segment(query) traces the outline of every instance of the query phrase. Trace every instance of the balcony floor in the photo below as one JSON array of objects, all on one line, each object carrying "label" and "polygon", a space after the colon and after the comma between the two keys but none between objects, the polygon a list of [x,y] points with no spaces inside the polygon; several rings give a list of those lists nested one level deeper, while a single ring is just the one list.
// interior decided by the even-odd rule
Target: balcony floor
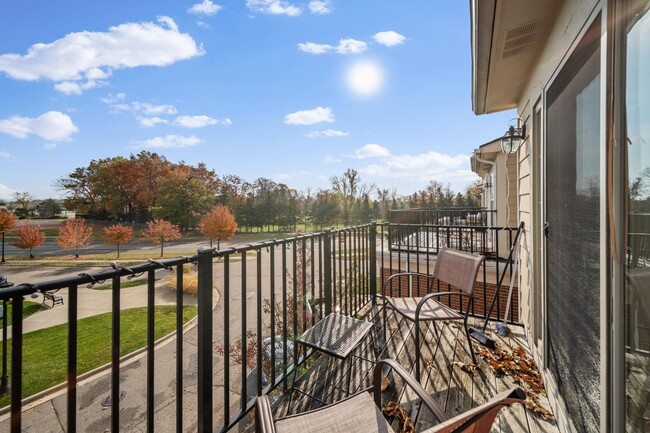
[{"label": "balcony floor", "polygon": [[[471,361],[462,324],[450,322],[437,327],[442,331],[441,345],[437,348],[433,329],[421,324],[426,336],[421,349],[422,375],[421,383],[450,418],[478,405],[500,392],[515,386],[511,376],[497,376],[488,363],[477,354],[479,367],[472,375],[460,369],[460,365]],[[296,387],[327,403],[341,399],[346,396],[347,366],[325,355],[317,358],[296,383]],[[390,311],[388,315],[386,353],[381,356],[396,359],[414,376],[414,344],[411,332],[413,324]],[[555,422],[543,419],[521,404],[502,410],[493,427],[492,432],[558,432]],[[417,431],[421,431],[434,424],[433,417],[426,408],[419,411],[419,403],[408,390],[404,392],[400,380],[395,386],[393,376],[389,374],[390,385],[383,395],[383,402],[397,401],[409,410]],[[273,405],[276,418],[302,412],[321,406],[318,402],[297,392],[281,394]],[[373,351],[373,345],[383,347],[384,338],[381,331],[382,312],[380,307],[374,307],[365,315],[365,319],[376,322],[375,329],[356,350],[357,354],[368,357]],[[370,362],[351,357],[345,362],[352,362],[350,382],[351,393],[371,386],[372,366]],[[530,354],[522,328],[510,325],[511,335],[506,338],[491,334],[504,347],[516,348],[520,346]],[[540,405],[549,410],[548,398],[538,394]],[[475,351],[481,346],[473,342]]]}]

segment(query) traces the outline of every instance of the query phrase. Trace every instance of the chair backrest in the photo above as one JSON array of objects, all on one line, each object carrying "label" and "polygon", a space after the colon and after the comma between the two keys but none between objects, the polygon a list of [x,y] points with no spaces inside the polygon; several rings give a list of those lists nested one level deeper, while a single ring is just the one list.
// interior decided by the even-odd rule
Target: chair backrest
[{"label": "chair backrest", "polygon": [[449,248],[442,248],[438,253],[433,275],[435,279],[439,280],[441,284],[448,284],[465,292],[470,295],[472,295],[479,269],[485,258],[483,255],[475,255],[470,253]]},{"label": "chair backrest", "polygon": [[501,408],[517,403],[522,403],[526,397],[525,392],[520,388],[513,388],[496,396],[484,404],[458,415],[424,431],[423,433],[489,433],[496,417]]}]

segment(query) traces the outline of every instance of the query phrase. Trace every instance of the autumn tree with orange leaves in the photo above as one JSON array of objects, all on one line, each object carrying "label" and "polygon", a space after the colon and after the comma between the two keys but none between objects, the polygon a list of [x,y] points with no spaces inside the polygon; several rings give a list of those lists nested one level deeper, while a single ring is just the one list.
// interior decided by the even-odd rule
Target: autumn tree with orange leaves
[{"label": "autumn tree with orange leaves", "polygon": [[231,239],[234,235],[235,231],[238,226],[235,217],[227,206],[217,205],[199,222],[199,226],[201,233],[210,238],[210,247],[212,247],[213,239],[217,239],[217,249],[219,249],[220,241]]},{"label": "autumn tree with orange leaves", "polygon": [[173,224],[170,222],[163,219],[155,219],[152,221],[146,223],[147,227],[143,232],[144,237],[149,240],[156,243],[160,242],[161,248],[160,257],[163,257],[164,242],[166,241],[178,239],[181,237],[180,231],[178,226]]},{"label": "autumn tree with orange leaves", "polygon": [[34,258],[32,250],[42,244],[45,239],[45,235],[43,231],[41,231],[39,225],[32,226],[27,222],[22,223],[24,224],[19,225],[15,232],[17,239],[11,244],[20,249],[29,249],[30,260]]},{"label": "autumn tree with orange leaves", "polygon": [[93,231],[92,227],[87,225],[85,219],[81,218],[68,220],[64,226],[59,229],[59,235],[55,240],[60,247],[66,249],[71,248],[75,248],[75,258],[79,257],[78,249],[82,246],[90,245],[92,242],[92,237]]},{"label": "autumn tree with orange leaves", "polygon": [[18,220],[18,217],[12,213],[5,210],[0,210],[0,230],[2,233],[2,257],[1,262],[5,262],[4,251],[5,233],[13,228]]},{"label": "autumn tree with orange leaves", "polygon": [[120,256],[120,244],[125,243],[131,240],[133,236],[133,228],[119,224],[116,224],[103,228],[104,236],[108,244],[117,245],[117,258],[121,257]]}]

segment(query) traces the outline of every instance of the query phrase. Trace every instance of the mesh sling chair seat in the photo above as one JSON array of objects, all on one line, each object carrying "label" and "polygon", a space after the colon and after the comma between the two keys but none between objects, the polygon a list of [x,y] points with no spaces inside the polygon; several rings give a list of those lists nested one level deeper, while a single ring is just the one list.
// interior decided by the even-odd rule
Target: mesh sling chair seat
[{"label": "mesh sling chair seat", "polygon": [[373,389],[374,399],[368,392],[364,391],[346,399],[321,408],[300,414],[274,420],[270,403],[266,395],[256,398],[256,433],[318,433],[322,432],[335,433],[353,432],[358,433],[389,433],[394,431],[381,412],[381,380],[385,367],[390,368],[410,386],[428,409],[433,413],[439,424],[425,430],[426,433],[488,433],[499,410],[503,407],[522,402],[525,398],[524,391],[517,387],[498,395],[484,404],[449,419],[439,407],[414,378],[407,373],[396,361],[384,359],[378,362],[374,371],[374,385]]},{"label": "mesh sling chair seat", "polygon": [[[433,275],[412,272],[396,273],[387,278],[382,287],[382,296],[388,306],[409,320],[414,322],[416,370],[416,378],[420,381],[420,336],[419,321],[432,321],[439,339],[443,336],[436,328],[435,322],[439,320],[463,320],[465,331],[473,363],[476,363],[468,326],[468,317],[474,301],[473,289],[481,264],[486,260],[484,256],[443,247],[438,253]],[[412,297],[412,287],[409,287],[409,297],[391,297],[386,294],[387,289],[394,279],[405,277],[424,278],[428,280],[428,294],[422,297]],[[464,305],[466,311],[462,314],[435,300],[442,296],[456,296],[460,298],[459,305]],[[458,291],[449,291],[430,293],[435,279],[442,285],[458,289]],[[384,308],[383,316],[384,320],[384,330],[386,325],[386,308]],[[463,298],[467,299],[466,303],[462,302]]]}]

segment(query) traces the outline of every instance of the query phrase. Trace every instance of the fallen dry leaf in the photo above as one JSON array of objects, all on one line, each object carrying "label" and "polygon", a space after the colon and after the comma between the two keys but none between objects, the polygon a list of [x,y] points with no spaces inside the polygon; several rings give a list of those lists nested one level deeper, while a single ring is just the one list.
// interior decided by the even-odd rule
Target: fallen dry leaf
[{"label": "fallen dry leaf", "polygon": [[414,433],[415,431],[414,424],[404,407],[394,401],[391,401],[382,406],[382,411],[385,415],[389,417],[393,417],[398,420],[398,421],[402,427],[400,431],[403,433]]},{"label": "fallen dry leaf", "polygon": [[476,370],[478,368],[476,364],[470,363],[465,363],[458,361],[454,361],[452,364],[458,367],[463,371],[472,375]]},{"label": "fallen dry leaf", "polygon": [[494,371],[498,375],[508,375],[523,388],[527,395],[527,398],[524,404],[537,415],[545,419],[553,419],[553,414],[542,407],[536,394],[546,395],[546,391],[540,374],[533,359],[527,355],[524,349],[520,346],[512,350],[502,348],[498,342],[495,348],[491,349],[483,347],[479,348],[477,352],[487,363]]},{"label": "fallen dry leaf", "polygon": [[390,384],[390,382],[387,377],[383,376],[382,375],[381,384],[381,392],[387,391],[386,390]]}]

